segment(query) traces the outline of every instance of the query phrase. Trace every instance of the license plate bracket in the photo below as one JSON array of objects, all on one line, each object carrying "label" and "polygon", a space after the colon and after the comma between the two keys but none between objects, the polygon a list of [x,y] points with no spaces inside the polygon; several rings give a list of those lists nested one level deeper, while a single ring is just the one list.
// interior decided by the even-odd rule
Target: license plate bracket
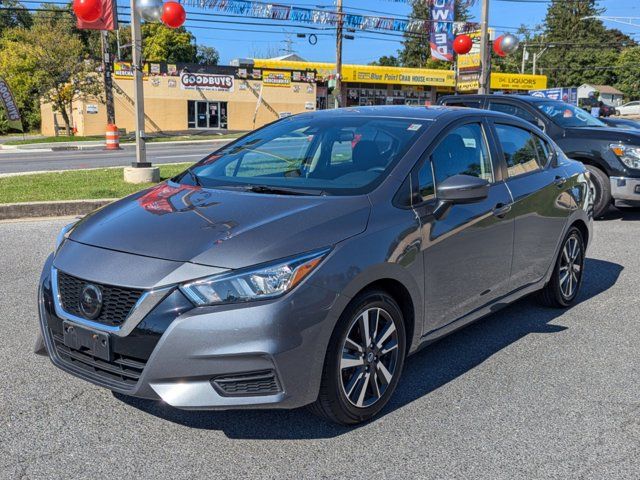
[{"label": "license plate bracket", "polygon": [[96,357],[105,361],[111,361],[111,354],[109,336],[107,333],[97,331],[84,328],[67,321],[63,321],[63,343],[68,347],[75,350],[84,351]]}]

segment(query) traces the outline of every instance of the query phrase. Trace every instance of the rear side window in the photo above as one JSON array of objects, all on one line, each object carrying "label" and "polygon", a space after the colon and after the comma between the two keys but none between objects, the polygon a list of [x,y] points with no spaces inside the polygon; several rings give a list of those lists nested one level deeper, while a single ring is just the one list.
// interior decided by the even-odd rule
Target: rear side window
[{"label": "rear side window", "polygon": [[535,125],[537,125],[537,121],[536,117],[524,109],[517,106],[499,102],[492,101],[489,105],[489,110],[500,112],[518,117]]},{"label": "rear side window", "polygon": [[444,105],[457,107],[478,108],[478,109],[482,108],[480,100],[462,100],[457,99],[453,100],[445,100]]},{"label": "rear side window", "polygon": [[507,167],[509,177],[513,177],[534,171],[539,170],[545,166],[550,157],[550,149],[548,145],[536,135],[525,129],[509,125],[497,124],[495,126],[498,139],[502,149]]}]

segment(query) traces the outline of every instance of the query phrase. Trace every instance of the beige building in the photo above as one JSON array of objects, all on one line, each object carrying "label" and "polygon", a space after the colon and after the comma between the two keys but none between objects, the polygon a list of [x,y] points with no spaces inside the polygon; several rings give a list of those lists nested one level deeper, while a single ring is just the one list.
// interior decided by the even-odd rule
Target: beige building
[{"label": "beige building", "polygon": [[[202,72],[177,71],[176,67],[169,65],[150,64],[145,66],[147,72],[144,83],[145,115],[145,130],[150,133],[159,131],[170,132],[194,130],[251,130],[284,116],[316,109],[316,85],[314,72],[289,70],[225,67],[211,67]],[[134,83],[130,67],[127,63],[117,63],[114,72],[114,100],[117,127],[131,133],[135,127],[133,96]],[[104,135],[107,122],[105,104],[95,99],[87,98],[74,102],[72,114],[73,127],[78,135]],[[55,135],[56,128],[63,129],[64,123],[60,114],[53,111],[51,104],[41,104],[42,135]]]}]

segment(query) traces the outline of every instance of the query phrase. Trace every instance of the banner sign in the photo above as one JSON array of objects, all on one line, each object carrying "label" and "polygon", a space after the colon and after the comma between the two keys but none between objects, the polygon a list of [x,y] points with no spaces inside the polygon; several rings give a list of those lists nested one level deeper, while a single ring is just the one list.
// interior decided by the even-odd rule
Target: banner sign
[{"label": "banner sign", "polygon": [[[134,77],[134,72],[132,64],[129,62],[114,62],[114,79],[128,79],[132,80]],[[149,72],[149,64],[145,63],[142,68],[143,74],[143,78],[146,82]]]},{"label": "banner sign", "polygon": [[572,104],[578,106],[578,96],[577,87],[569,87],[567,88],[555,88],[540,90],[530,90],[529,93],[531,96],[551,99],[552,100],[557,100]]},{"label": "banner sign", "polygon": [[86,22],[77,17],[77,29],[96,30],[103,30],[112,31],[118,29],[117,9],[116,0],[101,0],[102,6],[102,14],[98,19],[92,22]]},{"label": "banner sign", "polygon": [[231,75],[207,74],[201,73],[193,73],[183,72],[180,77],[180,85],[182,89],[190,90],[193,89],[219,91],[234,92],[234,77]]},{"label": "banner sign", "polygon": [[453,45],[454,35],[453,31],[454,11],[454,0],[434,0],[431,4],[430,10],[432,22],[430,28],[430,41],[431,57],[437,60],[453,62]]},{"label": "banner sign", "polygon": [[262,78],[265,86],[276,87],[286,87],[290,86],[291,82],[291,72],[286,72],[270,71],[264,70]]},{"label": "banner sign", "polygon": [[[494,90],[521,90],[528,91],[534,89],[545,89],[547,85],[547,77],[543,75],[517,74],[502,73],[492,72],[490,79],[490,88]],[[479,89],[478,79],[464,79],[460,77],[458,83],[458,91],[472,91]]]},{"label": "banner sign", "polygon": [[[182,4],[191,7],[214,10],[220,12],[247,17],[315,24],[337,25],[339,17],[338,12],[313,9],[289,5],[276,4],[247,0],[179,0]],[[380,30],[404,32],[424,33],[430,21],[426,20],[413,20],[402,18],[375,16],[368,16],[356,14],[343,14],[343,28],[348,29],[371,30]],[[453,12],[452,11],[447,21],[453,30]],[[428,0],[438,2],[446,1],[453,8],[454,0]]]},{"label": "banner sign", "polygon": [[12,93],[8,85],[4,79],[0,76],[0,99],[4,108],[8,122],[8,126],[13,129],[23,132],[23,128],[20,113]]},{"label": "banner sign", "polygon": [[[363,65],[343,64],[342,69],[343,81],[383,84],[392,83],[404,85],[441,86],[454,87],[454,74],[453,70],[425,69]],[[313,78],[310,71],[306,71],[307,79],[316,78],[320,81],[331,81],[331,76],[335,74],[335,63],[286,61],[267,59],[254,59],[254,67],[268,69],[315,70],[318,74]]]}]

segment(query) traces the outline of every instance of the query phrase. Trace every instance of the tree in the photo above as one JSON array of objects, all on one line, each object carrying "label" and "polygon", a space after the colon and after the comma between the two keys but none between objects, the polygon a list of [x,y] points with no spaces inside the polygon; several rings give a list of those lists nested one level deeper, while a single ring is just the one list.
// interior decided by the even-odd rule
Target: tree
[{"label": "tree", "polygon": [[28,28],[32,25],[32,17],[28,10],[16,0],[4,0],[0,2],[2,5],[2,9],[0,9],[0,35],[7,29],[19,27]]},{"label": "tree", "polygon": [[218,52],[215,48],[207,46],[199,45],[195,48],[197,49],[196,58],[196,63],[203,65],[218,65],[220,57]]},{"label": "tree", "polygon": [[0,68],[5,74],[10,85],[16,88],[16,95],[24,102],[24,95],[31,95],[36,104],[40,99],[53,105],[54,109],[61,114],[68,135],[71,135],[71,108],[73,100],[85,96],[100,96],[103,90],[103,86],[100,76],[96,73],[97,64],[86,57],[85,46],[78,36],[68,32],[62,27],[54,29],[48,24],[37,22],[29,29],[15,28],[4,33],[0,55]]},{"label": "tree", "polygon": [[640,47],[636,47],[628,48],[622,51],[617,61],[617,83],[616,87],[622,91],[627,96],[629,100],[633,100],[640,99]]},{"label": "tree", "polygon": [[[429,24],[427,21],[424,32],[405,33],[402,49],[398,51],[399,56],[399,60],[402,66],[420,68],[452,69],[451,63],[431,59],[430,53],[429,36]],[[429,2],[424,0],[413,0],[412,7],[412,11],[409,16],[410,20],[430,20],[430,11]],[[455,21],[466,22],[470,17],[467,4],[456,0],[454,17]]]},{"label": "tree", "polygon": [[180,63],[195,63],[197,51],[194,36],[183,27],[172,29],[159,22],[151,22],[142,24],[143,52],[143,57],[146,61],[155,62]]},{"label": "tree", "polygon": [[398,58],[392,55],[388,56],[385,55],[380,57],[377,61],[370,62],[369,65],[384,66],[389,66],[396,67],[400,66],[400,62]]},{"label": "tree", "polygon": [[540,38],[546,45],[552,45],[541,58],[540,63],[541,71],[549,77],[549,86],[576,86],[586,82],[600,84],[613,84],[616,80],[615,66],[619,52],[623,47],[621,41],[626,37],[630,43],[634,41],[617,30],[608,30],[599,19],[585,17],[599,16],[604,10],[597,7],[596,0],[575,0],[570,2],[559,0],[552,0],[548,8],[544,23],[545,29],[544,36]]}]

